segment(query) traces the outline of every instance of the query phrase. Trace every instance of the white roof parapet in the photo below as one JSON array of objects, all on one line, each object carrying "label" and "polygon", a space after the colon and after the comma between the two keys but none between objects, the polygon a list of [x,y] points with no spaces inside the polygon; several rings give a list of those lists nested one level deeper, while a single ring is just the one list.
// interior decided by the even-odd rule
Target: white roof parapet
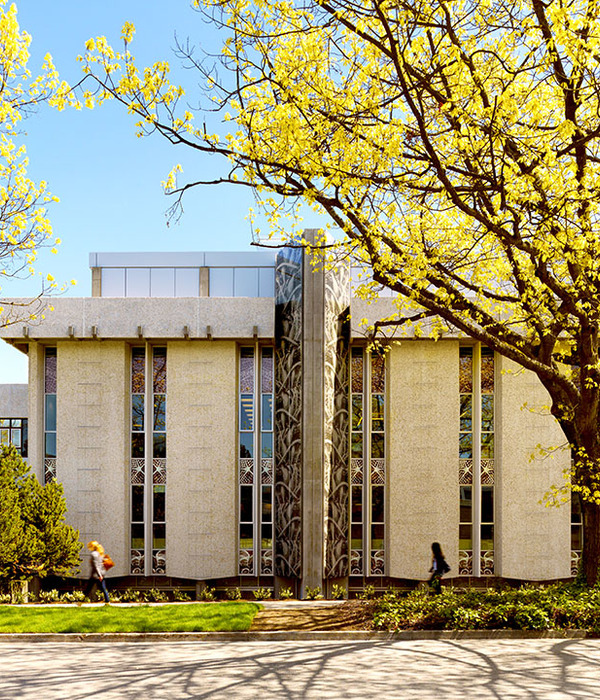
[{"label": "white roof parapet", "polygon": [[144,338],[184,338],[183,329],[187,325],[189,338],[206,338],[208,325],[214,338],[252,338],[255,325],[261,338],[274,338],[274,300],[270,298],[256,298],[236,297],[226,298],[208,297],[186,298],[120,298],[102,297],[74,298],[64,297],[47,301],[54,308],[45,312],[45,318],[16,324],[0,329],[0,338],[22,342],[24,338],[23,328],[28,329],[28,337],[32,339],[92,338],[95,326],[97,337],[103,339],[116,338],[131,339],[138,338],[141,326]]},{"label": "white roof parapet", "polygon": [[154,268],[167,267],[185,268],[208,267],[274,267],[277,250],[257,250],[259,251],[236,252],[121,252],[89,253],[89,268],[121,268],[150,267]]}]

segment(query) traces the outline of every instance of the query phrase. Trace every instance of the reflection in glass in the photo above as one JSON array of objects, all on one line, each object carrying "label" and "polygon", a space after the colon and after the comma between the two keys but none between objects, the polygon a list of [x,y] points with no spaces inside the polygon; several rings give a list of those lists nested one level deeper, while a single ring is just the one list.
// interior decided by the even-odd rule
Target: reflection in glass
[{"label": "reflection in glass", "polygon": [[45,394],[55,394],[57,390],[57,349],[54,347],[47,347],[45,350]]},{"label": "reflection in glass", "polygon": [[384,486],[372,486],[371,518],[372,522],[380,523],[384,521]]},{"label": "reflection in glass", "polygon": [[261,527],[261,549],[271,549],[273,545],[272,540],[272,524],[263,524]]},{"label": "reflection in glass", "polygon": [[262,431],[268,431],[273,429],[272,424],[272,406],[273,398],[271,394],[262,395],[261,427]]},{"label": "reflection in glass", "polygon": [[153,549],[165,549],[166,543],[166,525],[163,523],[156,523],[152,525],[153,531]]},{"label": "reflection in glass", "polygon": [[162,394],[158,394],[154,396],[154,418],[153,429],[156,431],[166,431],[166,395]]},{"label": "reflection in glass", "polygon": [[459,549],[464,550],[472,550],[472,528],[471,524],[461,524],[459,527]]},{"label": "reflection in glass", "polygon": [[132,397],[132,431],[144,431],[144,395],[134,394]]},{"label": "reflection in glass", "polygon": [[471,433],[462,433],[459,438],[459,459],[471,459],[473,456],[473,442]]},{"label": "reflection in glass", "polygon": [[357,431],[361,431],[363,423],[363,399],[362,395],[358,394],[354,394],[352,397],[352,430]]},{"label": "reflection in glass", "polygon": [[252,486],[246,485],[242,485],[240,488],[240,521],[245,522],[251,522],[253,519],[253,490]]},{"label": "reflection in glass", "polygon": [[460,430],[464,432],[470,432],[472,429],[472,395],[460,395]]},{"label": "reflection in glass", "polygon": [[133,485],[131,492],[131,519],[135,522],[143,522],[144,518],[144,485]]},{"label": "reflection in glass", "polygon": [[582,550],[582,540],[581,533],[582,529],[580,525],[571,525],[571,550]]},{"label": "reflection in glass", "polygon": [[472,486],[460,486],[460,523],[468,523],[472,522]]},{"label": "reflection in glass", "polygon": [[158,522],[165,522],[165,485],[153,485],[153,521]]},{"label": "reflection in glass", "polygon": [[240,458],[253,458],[254,451],[253,440],[253,433],[239,433],[240,445]]},{"label": "reflection in glass", "polygon": [[384,547],[384,525],[380,524],[375,524],[371,526],[371,550],[382,550]]},{"label": "reflection in glass", "polygon": [[473,351],[471,347],[460,347],[459,380],[459,389],[460,393],[472,393],[473,389]]},{"label": "reflection in glass", "polygon": [[166,393],[167,389],[167,350],[163,347],[153,348],[153,391],[155,394]]},{"label": "reflection in glass", "polygon": [[56,431],[56,394],[47,394],[45,397],[45,430],[50,431]]},{"label": "reflection in glass", "polygon": [[494,352],[490,348],[482,347],[481,350],[481,392],[485,394],[492,394],[494,391]]},{"label": "reflection in glass", "polygon": [[361,549],[362,547],[363,533],[362,524],[352,524],[351,529],[351,545],[352,549]]},{"label": "reflection in glass", "polygon": [[351,368],[352,380],[352,392],[362,394],[363,390],[363,349],[354,347],[352,350],[352,363]]},{"label": "reflection in glass", "polygon": [[384,396],[380,394],[374,394],[371,398],[371,405],[372,431],[384,431]]},{"label": "reflection in glass", "polygon": [[262,458],[267,459],[272,458],[273,454],[273,433],[261,433],[261,443],[262,453],[261,451]]},{"label": "reflection in glass", "polygon": [[383,355],[373,354],[371,358],[372,376],[371,374],[372,393],[384,393],[385,389],[385,359]]},{"label": "reflection in glass", "polygon": [[362,433],[353,433],[351,437],[351,451],[352,457],[357,458],[361,458],[363,455],[363,438]]},{"label": "reflection in glass", "polygon": [[142,433],[133,433],[131,437],[131,454],[132,458],[143,458],[145,455],[145,435]]},{"label": "reflection in glass", "polygon": [[134,347],[132,350],[132,385],[131,389],[133,394],[141,394],[145,393],[145,348],[139,347]]},{"label": "reflection in glass", "polygon": [[481,521],[484,523],[490,523],[494,522],[493,488],[492,486],[482,486],[481,493]]},{"label": "reflection in glass", "polygon": [[249,431],[253,430],[254,424],[254,407],[253,396],[248,394],[240,396],[240,430],[245,431]]},{"label": "reflection in glass", "polygon": [[243,347],[245,348],[241,348],[240,365],[240,393],[245,394],[254,394],[254,348]]},{"label": "reflection in glass", "polygon": [[261,389],[262,393],[273,393],[273,348],[263,348],[262,353]]},{"label": "reflection in glass", "polygon": [[383,433],[373,433],[371,437],[371,458],[379,458],[381,459],[385,457],[385,437]]},{"label": "reflection in glass", "polygon": [[131,549],[142,550],[144,549],[144,523],[137,523],[131,525]]},{"label": "reflection in glass", "polygon": [[363,487],[359,485],[352,485],[352,514],[351,518],[352,522],[358,523],[362,522],[362,491]]},{"label": "reflection in glass", "polygon": [[272,522],[272,487],[269,485],[262,485],[262,517],[263,521],[268,522]]},{"label": "reflection in glass", "polygon": [[166,458],[166,433],[153,433],[153,457],[158,458]]},{"label": "reflection in glass", "polygon": [[481,526],[481,550],[494,550],[494,526],[490,524]]},{"label": "reflection in glass", "polygon": [[486,394],[481,396],[481,427],[482,431],[493,432],[494,430],[494,396],[491,394]]},{"label": "reflection in glass", "polygon": [[53,433],[45,433],[45,457],[49,458],[56,457],[56,433],[52,432]]},{"label": "reflection in glass", "polygon": [[482,459],[494,459],[494,433],[482,433],[481,438],[481,455]]},{"label": "reflection in glass", "polygon": [[240,547],[244,549],[253,549],[253,543],[254,527],[252,523],[240,523]]}]

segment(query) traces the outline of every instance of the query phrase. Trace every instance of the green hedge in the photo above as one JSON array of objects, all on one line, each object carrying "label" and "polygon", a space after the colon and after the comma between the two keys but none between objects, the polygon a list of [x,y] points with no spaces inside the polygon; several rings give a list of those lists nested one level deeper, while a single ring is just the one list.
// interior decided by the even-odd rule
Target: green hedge
[{"label": "green hedge", "polygon": [[583,629],[593,634],[600,634],[600,588],[583,589],[570,584],[555,584],[548,586],[525,586],[518,589],[497,590],[493,589],[444,589],[440,595],[433,595],[428,591],[421,590],[413,591],[403,596],[390,591],[377,601],[374,616],[375,628],[385,630],[422,629],[456,629],[460,630],[489,629],[543,630],[562,629]]}]

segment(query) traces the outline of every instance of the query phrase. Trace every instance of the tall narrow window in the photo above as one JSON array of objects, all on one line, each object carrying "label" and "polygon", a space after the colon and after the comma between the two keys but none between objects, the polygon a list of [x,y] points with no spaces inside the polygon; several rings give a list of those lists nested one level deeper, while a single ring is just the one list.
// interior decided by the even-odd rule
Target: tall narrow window
[{"label": "tall narrow window", "polygon": [[581,559],[583,544],[583,522],[580,495],[576,493],[571,493],[571,576],[577,576],[579,569]]},{"label": "tall narrow window", "polygon": [[354,347],[351,354],[351,416],[350,521],[350,575],[385,575],[385,497],[386,475],[385,414],[385,363],[383,355],[366,353],[363,348]]},{"label": "tall narrow window", "polygon": [[493,350],[476,346],[460,347],[459,366],[460,420],[459,431],[459,489],[460,511],[459,538],[459,575],[493,575],[494,571],[494,378],[495,371]]},{"label": "tall narrow window", "polygon": [[241,347],[240,352],[239,379],[239,423],[238,427],[239,497],[239,575],[273,575],[273,486],[274,482],[273,451],[273,348]]},{"label": "tall narrow window", "polygon": [[146,348],[136,347],[132,349],[131,364],[131,469],[131,574],[151,575],[166,574],[166,442],[167,359],[166,348],[160,347]]},{"label": "tall narrow window", "polygon": [[47,483],[56,478],[57,438],[57,351],[56,347],[46,347],[44,362],[44,482]]}]

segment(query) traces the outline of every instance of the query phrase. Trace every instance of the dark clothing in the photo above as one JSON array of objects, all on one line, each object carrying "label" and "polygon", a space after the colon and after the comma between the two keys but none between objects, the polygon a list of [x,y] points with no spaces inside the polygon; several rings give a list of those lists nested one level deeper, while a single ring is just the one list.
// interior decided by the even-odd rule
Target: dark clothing
[{"label": "dark clothing", "polygon": [[431,575],[428,583],[432,590],[438,595],[441,591],[441,577],[450,570],[450,568],[445,560],[443,556],[433,556],[432,565],[430,569]]}]

